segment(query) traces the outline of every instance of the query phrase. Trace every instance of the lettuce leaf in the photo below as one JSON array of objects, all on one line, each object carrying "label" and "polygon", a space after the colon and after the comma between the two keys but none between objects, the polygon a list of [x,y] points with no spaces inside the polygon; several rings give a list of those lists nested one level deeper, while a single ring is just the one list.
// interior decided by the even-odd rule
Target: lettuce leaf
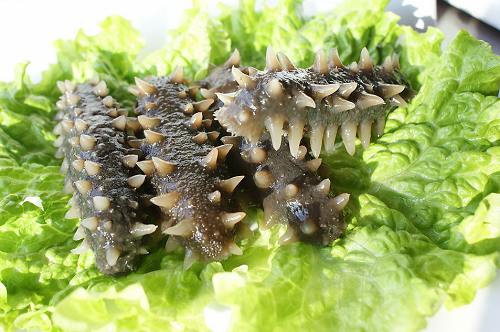
[{"label": "lettuce leaf", "polygon": [[[92,37],[80,31],[74,40],[56,42],[59,61],[45,72],[41,83],[33,84],[25,74],[26,64],[19,65],[17,79],[11,83],[0,83],[0,267],[0,330],[76,331],[233,330],[249,331],[260,330],[336,330],[415,331],[425,326],[427,317],[436,312],[442,303],[452,307],[471,302],[477,289],[488,284],[495,276],[500,254],[500,102],[497,96],[500,79],[500,60],[488,45],[461,31],[442,55],[440,49],[442,34],[434,28],[422,34],[397,24],[397,16],[383,11],[388,1],[352,1],[331,12],[308,18],[301,15],[296,1],[280,0],[274,7],[250,0],[242,0],[237,9],[221,5],[219,17],[209,16],[205,3],[196,2],[179,28],[171,33],[168,47],[141,60],[137,57],[143,44],[140,34],[125,20],[114,16],[102,22],[100,33]],[[63,219],[69,197],[60,192],[64,181],[52,148],[54,104],[58,94],[54,83],[60,79],[84,80],[96,74],[108,81],[111,91],[129,106],[134,102],[125,89],[135,76],[167,73],[177,65],[185,65],[189,77],[200,78],[212,64],[221,64],[236,46],[245,63],[262,69],[267,45],[286,52],[298,65],[309,66],[317,49],[337,47],[346,63],[355,60],[365,43],[377,62],[393,52],[400,54],[402,69],[419,93],[408,107],[399,109],[390,115],[385,135],[365,150],[359,148],[353,158],[340,149],[323,157],[336,191],[352,193],[348,208],[349,226],[345,236],[326,249],[299,243],[281,248],[276,241],[284,230],[280,227],[255,233],[252,238],[243,240],[244,255],[219,263],[195,264],[188,272],[182,269],[182,251],[166,255],[161,248],[146,257],[138,272],[119,278],[103,277],[94,268],[91,254],[77,256],[69,253],[77,244],[71,239],[77,221]],[[262,221],[262,210],[248,210],[248,223]]]}]

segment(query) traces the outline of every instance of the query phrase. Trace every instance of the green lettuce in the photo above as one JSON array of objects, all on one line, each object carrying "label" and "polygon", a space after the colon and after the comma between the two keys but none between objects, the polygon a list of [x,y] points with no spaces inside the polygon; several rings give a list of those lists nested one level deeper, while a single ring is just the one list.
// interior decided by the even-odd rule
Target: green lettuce
[{"label": "green lettuce", "polygon": [[[500,102],[497,96],[500,79],[500,60],[486,44],[461,31],[445,52],[441,53],[442,34],[432,27],[424,35],[397,24],[397,16],[383,11],[388,1],[374,1],[367,7],[364,1],[352,1],[331,12],[303,18],[296,1],[282,0],[275,6],[261,5],[252,0],[242,0],[238,8],[221,6],[217,17],[208,15],[206,5],[197,1],[179,28],[169,34],[169,46],[139,60],[143,40],[127,20],[114,16],[103,21],[100,34],[91,36],[79,31],[75,39],[56,42],[58,61],[45,72],[40,83],[33,84],[25,73],[27,63],[19,65],[15,82],[0,84],[0,330],[79,331],[233,330],[250,331],[340,330],[414,331],[424,327],[427,319],[443,304],[450,308],[472,301],[477,290],[491,282],[500,262]],[[377,62],[393,52],[399,54],[403,72],[419,92],[408,107],[395,110],[389,117],[385,134],[364,151],[360,146],[352,158],[340,147],[332,154],[322,156],[336,192],[351,192],[351,200],[347,208],[349,225],[344,236],[326,249],[300,243],[282,247],[276,243],[284,228],[256,231],[253,237],[242,241],[243,255],[208,264],[196,263],[189,271],[184,271],[182,251],[166,255],[161,248],[147,256],[137,272],[118,279],[98,274],[91,254],[76,256],[69,251],[77,245],[72,239],[77,221],[64,219],[69,197],[61,192],[64,180],[54,155],[52,127],[58,93],[54,83],[61,79],[85,80],[96,74],[107,81],[112,93],[130,107],[134,99],[125,89],[135,76],[169,73],[176,65],[183,65],[189,78],[201,78],[212,65],[221,64],[235,47],[240,50],[244,63],[262,69],[267,45],[286,52],[297,65],[310,66],[316,49],[337,47],[345,63],[356,60],[362,47],[366,45]],[[260,223],[262,210],[248,210],[248,223]]]}]

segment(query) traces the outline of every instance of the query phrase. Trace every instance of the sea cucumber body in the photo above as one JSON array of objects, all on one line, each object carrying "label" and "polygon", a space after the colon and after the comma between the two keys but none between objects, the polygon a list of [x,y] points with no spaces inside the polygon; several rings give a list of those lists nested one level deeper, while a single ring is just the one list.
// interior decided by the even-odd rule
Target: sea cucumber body
[{"label": "sea cucumber body", "polygon": [[82,219],[74,239],[83,241],[74,252],[81,253],[90,247],[95,255],[96,265],[101,272],[112,275],[126,273],[134,270],[139,256],[144,254],[143,236],[154,232],[157,226],[145,224],[146,217],[144,211],[139,208],[140,200],[135,188],[128,183],[133,173],[123,162],[125,156],[135,155],[138,151],[128,146],[125,128],[125,117],[114,100],[110,97],[102,98],[108,93],[104,83],[93,84],[80,84],[75,87],[69,83],[70,88],[65,90],[61,102],[66,105],[61,123],[58,125],[63,139],[61,148],[65,157],[63,167],[67,173],[67,191],[72,187],[75,194],[71,201],[73,206],[66,216],[69,218],[78,217]]},{"label": "sea cucumber body", "polygon": [[215,140],[208,134],[211,122],[206,112],[211,101],[197,103],[186,93],[187,87],[181,83],[173,82],[170,78],[162,77],[139,82],[150,92],[139,94],[136,112],[140,115],[139,120],[143,125],[145,137],[140,148],[146,160],[140,166],[146,174],[151,177],[151,182],[156,191],[156,197],[152,199],[153,203],[161,207],[165,218],[163,230],[186,248],[186,257],[187,265],[192,258],[207,260],[219,260],[225,258],[230,254],[242,254],[234,241],[234,225],[244,217],[244,213],[228,212],[232,206],[231,194],[237,184],[241,181],[240,177],[229,179],[229,172],[224,160],[231,146],[216,146]]}]

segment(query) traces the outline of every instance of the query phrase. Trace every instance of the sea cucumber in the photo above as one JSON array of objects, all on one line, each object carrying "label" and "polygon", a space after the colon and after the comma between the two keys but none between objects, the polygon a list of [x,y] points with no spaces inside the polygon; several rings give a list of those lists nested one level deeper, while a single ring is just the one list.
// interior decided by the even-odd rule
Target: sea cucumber
[{"label": "sea cucumber", "polygon": [[357,132],[363,146],[367,147],[370,142],[373,123],[378,137],[383,133],[386,114],[397,106],[404,106],[413,93],[409,85],[398,71],[399,62],[396,56],[387,57],[382,66],[375,66],[365,47],[362,51],[359,63],[354,62],[348,66],[343,65],[335,48],[328,59],[323,51],[319,51],[312,67],[306,69],[296,68],[284,53],[275,54],[272,48],[268,48],[266,55],[266,69],[248,76],[236,67],[232,67],[232,73],[240,88],[238,91],[220,96],[225,105],[215,113],[215,117],[227,130],[235,135],[247,137],[251,143],[257,143],[265,131],[269,132],[275,150],[280,148],[283,134],[288,137],[290,153],[296,158],[304,133],[308,133],[311,152],[315,157],[319,157],[323,144],[327,153],[334,149],[335,138],[340,126],[340,133],[347,152],[352,155],[355,151],[355,138]]},{"label": "sea cucumber", "polygon": [[349,201],[349,194],[344,193],[334,197],[330,195],[330,180],[319,177],[317,171],[321,164],[321,158],[311,159],[305,146],[301,145],[297,158],[290,155],[286,140],[278,150],[273,149],[270,138],[264,135],[259,143],[254,144],[243,138],[227,136],[222,138],[225,143],[239,144],[239,155],[232,153],[229,158],[239,168],[244,170],[261,192],[262,202],[265,218],[265,226],[269,227],[279,223],[287,225],[287,230],[279,240],[279,244],[288,244],[299,240],[323,245],[327,245],[340,236],[345,227],[342,211]]},{"label": "sea cucumber", "polygon": [[[234,169],[243,169],[261,193],[261,201],[264,209],[266,226],[270,226],[277,223],[288,225],[287,231],[280,239],[280,244],[286,244],[297,240],[327,245],[339,236],[345,227],[342,211],[349,199],[349,194],[341,194],[335,198],[330,195],[330,180],[320,178],[316,173],[321,164],[321,159],[312,159],[307,152],[307,148],[303,145],[299,147],[299,153],[296,158],[290,155],[286,140],[277,150],[273,149],[270,137],[266,132],[256,144],[243,137],[226,136],[221,138],[222,142],[238,147],[237,151],[233,150],[228,157]],[[226,70],[231,62],[235,68],[240,65],[239,55],[234,62],[236,50],[228,61],[223,65],[215,69],[208,77],[217,77],[217,79],[204,80],[205,87],[223,100],[227,95],[220,92],[230,93],[238,89],[230,70]],[[216,103],[214,108],[221,107],[222,103]],[[223,84],[222,88],[216,84]]]},{"label": "sea cucumber", "polygon": [[76,85],[68,81],[58,82],[58,86],[63,94],[57,104],[61,121],[56,125],[54,132],[60,135],[55,142],[60,157],[65,156],[61,169],[66,175],[66,192],[75,192],[71,200],[72,208],[66,213],[66,218],[82,218],[80,224],[74,236],[74,240],[84,240],[71,252],[79,254],[91,249],[94,253],[96,265],[102,273],[113,275],[126,273],[135,270],[139,256],[147,253],[144,236],[155,232],[158,226],[146,223],[145,211],[140,204],[140,198],[136,190],[145,180],[144,175],[134,175],[133,168],[138,159],[138,150],[128,147],[126,129],[127,125],[126,111],[118,108],[117,102],[109,95],[105,81],[94,80],[90,83]]},{"label": "sea cucumber", "polygon": [[180,242],[185,248],[185,267],[189,267],[194,260],[221,260],[232,254],[241,254],[241,250],[234,241],[235,225],[245,217],[245,212],[231,212],[233,205],[231,198],[233,192],[244,176],[229,177],[229,171],[224,161],[232,145],[219,145],[215,143],[219,135],[217,131],[209,131],[213,121],[206,114],[214,99],[207,99],[197,102],[190,96],[188,87],[184,83],[182,69],[177,69],[168,77],[154,77],[146,80],[136,79],[136,86],[130,90],[138,97],[137,113],[139,122],[144,130],[144,137],[139,146],[146,160],[136,163],[149,178],[158,195],[150,201],[160,207],[164,214],[163,231],[170,236],[167,242],[167,248],[172,247],[175,242]]}]

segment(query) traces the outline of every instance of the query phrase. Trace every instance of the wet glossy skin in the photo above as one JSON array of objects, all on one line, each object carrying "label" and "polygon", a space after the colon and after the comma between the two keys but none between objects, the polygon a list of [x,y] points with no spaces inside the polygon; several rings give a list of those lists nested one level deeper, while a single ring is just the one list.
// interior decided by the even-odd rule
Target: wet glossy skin
[{"label": "wet glossy skin", "polygon": [[[203,125],[195,129],[191,121],[193,115],[182,112],[187,104],[195,102],[188,96],[179,97],[179,93],[188,89],[184,85],[170,82],[168,78],[153,78],[148,81],[156,87],[157,92],[148,96],[144,95],[138,99],[138,106],[136,110],[137,114],[160,119],[159,124],[151,129],[166,136],[162,142],[152,143],[146,141],[140,146],[146,160],[156,157],[175,164],[175,170],[168,174],[160,175],[157,169],[151,176],[151,182],[156,191],[157,196],[174,192],[178,194],[178,198],[173,207],[162,207],[165,216],[164,229],[174,226],[182,222],[190,227],[185,235],[173,235],[186,249],[189,255],[193,255],[200,259],[209,260],[219,260],[228,256],[229,252],[228,246],[233,242],[234,237],[233,230],[225,226],[221,219],[223,214],[231,207],[231,195],[220,188],[219,182],[230,177],[228,169],[222,160],[218,160],[216,169],[210,171],[204,163],[204,159],[214,148],[214,143],[208,140],[200,144],[194,141],[193,137],[198,134],[211,131]],[[219,190],[221,196],[220,203],[214,203],[209,198],[209,194]],[[154,107],[144,107],[150,104],[154,102]],[[203,118],[209,118],[208,113]]]},{"label": "wet glossy skin", "polygon": [[[85,239],[94,253],[97,267],[103,273],[112,275],[126,273],[134,270],[141,250],[142,239],[132,235],[131,230],[135,222],[145,222],[144,211],[138,210],[140,200],[135,190],[128,185],[127,180],[132,174],[131,170],[122,164],[122,157],[135,151],[127,145],[125,132],[117,129],[112,126],[111,122],[115,117],[108,115],[111,109],[103,104],[102,99],[93,92],[93,86],[88,84],[77,85],[73,94],[81,98],[76,106],[67,108],[64,118],[74,121],[78,119],[84,120],[89,126],[82,131],[74,127],[65,134],[64,148],[66,161],[69,165],[67,179],[75,189],[76,201],[80,211],[82,220],[91,217],[97,217],[97,227],[93,230],[83,227],[85,234]],[[96,138],[96,144],[92,149],[86,150],[80,145],[72,146],[70,142],[71,138],[80,137],[81,133]],[[81,160],[92,161],[100,165],[98,173],[90,176],[86,170],[76,169],[73,165],[74,160]],[[97,210],[92,199],[97,196],[109,198],[109,208],[103,211]],[[75,182],[81,180],[85,180],[91,182],[91,189],[86,193],[79,192]],[[111,248],[119,252],[119,257],[114,264],[110,265],[106,257],[106,252]]]}]

